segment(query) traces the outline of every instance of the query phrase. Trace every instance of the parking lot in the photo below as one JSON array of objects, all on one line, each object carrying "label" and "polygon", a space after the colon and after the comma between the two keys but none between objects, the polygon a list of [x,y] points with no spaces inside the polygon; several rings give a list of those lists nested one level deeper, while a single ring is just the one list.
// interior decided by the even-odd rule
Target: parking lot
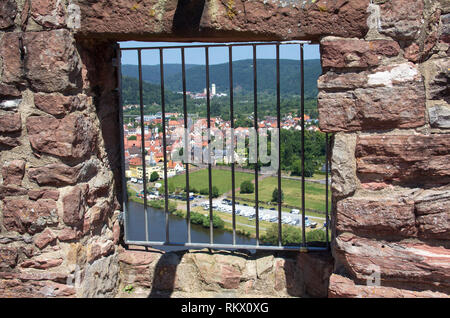
[{"label": "parking lot", "polygon": [[[292,209],[291,213],[287,212],[282,212],[281,219],[282,224],[288,224],[294,226],[302,227],[302,218],[299,210]],[[249,206],[245,204],[236,204],[235,207],[236,215],[238,215],[249,218],[250,220],[256,218],[256,210],[254,206]],[[263,221],[278,223],[278,212],[275,208],[271,209],[268,209],[260,207],[259,210],[259,219]],[[232,207],[231,200],[223,199],[213,200],[213,209],[220,212],[228,213],[232,214]],[[193,207],[197,206],[201,206],[205,210],[209,210],[209,200],[197,201],[198,202],[193,202],[192,205]],[[308,216],[305,216],[305,226],[313,228],[317,226],[317,222],[313,222],[309,220]]]}]

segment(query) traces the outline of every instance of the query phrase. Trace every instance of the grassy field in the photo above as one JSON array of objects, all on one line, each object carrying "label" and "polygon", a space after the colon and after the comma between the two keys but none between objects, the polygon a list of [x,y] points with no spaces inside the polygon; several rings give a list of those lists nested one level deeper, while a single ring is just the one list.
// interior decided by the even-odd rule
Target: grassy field
[{"label": "grassy field", "polygon": [[[305,184],[305,205],[306,209],[310,209],[322,211],[325,211],[326,202],[325,201],[325,185],[317,183],[307,182]],[[301,206],[301,180],[282,179],[281,186],[284,196],[283,203],[292,206],[300,208]],[[259,200],[265,202],[271,202],[273,190],[278,187],[278,181],[276,177],[268,177],[259,182]],[[241,194],[237,194],[237,198],[254,199],[255,194]],[[329,198],[329,204],[331,204],[331,198]]]},{"label": "grassy field", "polygon": [[[325,211],[325,185],[313,182],[305,182],[305,205],[306,209],[320,211]],[[301,181],[282,178],[282,188],[284,196],[283,203],[301,209]],[[276,203],[271,203],[273,190],[277,188],[278,182],[277,177],[268,177],[259,181],[259,199],[261,206],[270,208],[276,206]],[[231,172],[224,170],[218,170],[212,169],[212,184],[217,187],[220,195],[231,192]],[[204,169],[190,173],[190,188],[194,187],[198,191],[208,188],[208,170]],[[236,188],[239,188],[242,182],[246,180],[254,181],[254,173],[239,172],[235,172],[235,176]],[[185,175],[178,175],[168,179],[169,184],[173,184],[177,189],[185,189]],[[255,194],[242,194],[236,190],[236,200],[243,199],[254,200]],[[331,207],[331,195],[328,202]],[[290,210],[287,207],[282,210]]]},{"label": "grassy field", "polygon": [[[217,187],[219,191],[219,196],[229,191],[231,191],[232,187],[231,176],[231,172],[224,170],[212,169],[212,185]],[[208,174],[208,169],[204,169],[193,172],[189,174],[189,179],[190,187],[193,187],[199,191],[202,189],[206,189],[209,187]],[[177,175],[168,179],[169,186],[172,182],[176,188],[184,189],[185,185],[186,176],[184,175]],[[250,173],[240,172],[235,172],[235,181],[236,187],[239,187],[242,182],[246,180],[253,180],[254,175]],[[164,183],[163,179],[161,183]]]}]

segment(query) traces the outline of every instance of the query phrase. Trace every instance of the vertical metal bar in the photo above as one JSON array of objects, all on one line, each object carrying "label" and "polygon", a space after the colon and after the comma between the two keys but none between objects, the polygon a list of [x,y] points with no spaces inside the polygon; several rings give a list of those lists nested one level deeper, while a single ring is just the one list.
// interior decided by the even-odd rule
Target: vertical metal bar
[{"label": "vertical metal bar", "polygon": [[212,170],[210,146],[211,140],[211,130],[210,132],[211,127],[210,104],[210,92],[209,81],[210,83],[209,74],[209,49],[206,45],[205,50],[206,77],[207,102],[207,132],[208,140],[207,149],[208,157],[207,155],[208,161],[208,169],[209,191],[209,206],[210,228],[210,244],[213,244],[213,219],[212,196]]},{"label": "vertical metal bar", "polygon": [[[184,124],[185,132],[185,138],[184,149],[183,154],[186,159],[190,156],[190,150],[188,153],[189,146],[188,142],[189,136],[188,125],[187,110],[186,87],[186,82],[185,59],[185,52],[184,48],[181,48],[182,70],[183,99]],[[190,196],[189,173],[189,161],[190,160],[186,160],[185,164],[186,174],[186,197],[187,203],[186,201],[187,207],[186,205],[187,211],[187,223],[188,243],[191,243],[191,235],[190,212]]]},{"label": "vertical metal bar", "polygon": [[166,140],[166,127],[165,104],[164,80],[164,67],[163,54],[163,50],[161,47],[159,51],[160,53],[160,72],[161,80],[160,78],[161,92],[162,119],[163,141],[163,150],[164,170],[164,174],[165,206],[165,222],[166,238],[166,242],[170,242],[169,235],[169,226],[168,203],[168,189],[167,166],[167,156],[166,151],[167,147]]},{"label": "vertical metal bar", "polygon": [[303,44],[300,44],[300,48],[301,80],[301,137],[301,163],[302,167],[301,186],[302,194],[301,192],[302,208],[302,237],[303,247],[306,247],[306,237],[305,214],[305,175],[304,171],[305,167],[304,142],[305,133],[304,131],[305,127],[304,114],[304,57]]},{"label": "vertical metal bar", "polygon": [[282,244],[282,225],[281,218],[282,220],[281,201],[282,190],[281,187],[281,121],[280,98],[280,55],[279,44],[276,44],[276,76],[277,84],[276,88],[277,92],[277,125],[279,137],[278,150],[278,160],[279,158],[278,167],[278,243],[280,247]]},{"label": "vertical metal bar", "polygon": [[128,198],[127,185],[125,171],[125,164],[124,129],[123,111],[122,90],[122,84],[121,61],[121,53],[120,46],[121,45],[117,44],[116,51],[117,75],[117,79],[119,110],[119,123],[121,127],[120,132],[120,140],[121,161],[122,193],[122,204],[124,215],[123,219],[124,225],[124,241],[126,242],[128,239]]},{"label": "vertical metal bar", "polygon": [[144,204],[145,222],[145,233],[146,241],[150,240],[149,239],[148,226],[149,226],[148,222],[147,199],[147,180],[145,158],[145,140],[144,117],[143,91],[142,68],[142,60],[141,51],[139,48],[138,53],[138,58],[139,80],[139,86],[140,108],[141,130],[141,153],[142,159],[143,181]]},{"label": "vertical metal bar", "polygon": [[328,189],[328,180],[329,174],[328,176],[329,162],[329,142],[328,133],[325,133],[326,151],[326,161],[325,165],[326,173],[326,197],[325,195],[326,203],[326,230],[326,240],[327,248],[331,247],[330,246],[329,237],[329,207],[328,200],[329,196]]},{"label": "vertical metal bar", "polygon": [[234,150],[235,139],[234,132],[234,109],[233,80],[232,57],[232,47],[230,44],[229,49],[229,76],[230,98],[230,111],[231,133],[231,147],[230,145],[231,153],[231,163],[232,185],[232,217],[233,239],[233,245],[236,245],[236,226],[235,203],[235,173]]},{"label": "vertical metal bar", "polygon": [[253,48],[253,65],[254,95],[254,126],[256,134],[255,133],[256,143],[256,158],[255,173],[254,171],[255,177],[255,204],[256,220],[255,224],[256,230],[256,245],[259,246],[259,208],[258,185],[258,171],[259,149],[258,123],[257,102],[258,104],[257,95],[257,65],[256,46],[254,43]]}]

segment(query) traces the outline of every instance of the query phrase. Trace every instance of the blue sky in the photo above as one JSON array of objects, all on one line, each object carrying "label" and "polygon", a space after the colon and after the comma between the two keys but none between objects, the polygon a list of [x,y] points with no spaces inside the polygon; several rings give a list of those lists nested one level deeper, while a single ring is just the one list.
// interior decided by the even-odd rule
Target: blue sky
[{"label": "blue sky", "polygon": [[[121,48],[142,47],[176,46],[183,45],[210,44],[214,43],[191,43],[157,42],[142,42],[130,41],[128,42],[120,42]],[[210,64],[218,64],[228,62],[228,47],[221,47],[219,48],[209,48],[209,60]],[[190,49],[185,49],[186,64],[205,64],[204,48],[192,48]],[[298,60],[300,58],[299,45],[280,45],[280,58],[285,59],[294,59]],[[144,50],[142,53],[142,63],[145,65],[159,65],[159,50]],[[252,58],[252,46],[233,47],[233,61]],[[172,63],[181,64],[181,56],[180,49],[164,49],[164,63]],[[257,58],[275,58],[275,46],[269,45],[257,46]],[[319,45],[310,45],[306,44],[304,47],[304,59],[320,59],[319,49]],[[137,64],[137,55],[136,51],[122,51],[122,64]]]}]

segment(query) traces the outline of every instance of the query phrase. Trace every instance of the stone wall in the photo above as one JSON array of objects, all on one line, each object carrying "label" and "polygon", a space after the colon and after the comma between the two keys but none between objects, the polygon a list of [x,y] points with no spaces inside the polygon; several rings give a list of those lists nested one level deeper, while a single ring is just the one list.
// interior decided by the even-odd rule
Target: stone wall
[{"label": "stone wall", "polygon": [[115,72],[112,61],[115,56],[113,42],[76,41],[66,1],[21,1],[5,0],[0,5],[0,171],[0,295],[33,297],[52,296],[112,296],[116,292],[119,268],[117,250],[119,236],[117,218],[120,208],[117,183],[113,175],[118,175],[120,164],[117,143],[119,134]]},{"label": "stone wall", "polygon": [[[334,133],[332,151],[333,239],[334,273],[329,280],[329,297],[404,296],[444,296],[449,294],[450,136],[449,74],[450,8],[446,0],[412,0],[222,1],[216,0],[3,0],[0,8],[0,296],[113,296],[122,291],[134,271],[143,271],[141,284],[148,289],[160,259],[176,259],[176,270],[191,266],[199,288],[223,290],[231,286],[239,293],[260,284],[270,284],[276,296],[291,296],[275,277],[290,270],[291,261],[276,260],[268,277],[245,270],[259,262],[243,254],[224,259],[221,274],[207,268],[221,255],[189,253],[172,257],[146,252],[143,264],[128,261],[127,252],[119,252],[120,228],[118,220],[121,199],[115,44],[119,40],[181,40],[226,41],[306,39],[321,44],[323,74],[319,80],[319,110],[321,131]],[[303,279],[313,261],[307,258],[299,275]],[[379,277],[380,287],[366,286],[375,277]]]},{"label": "stone wall", "polygon": [[142,248],[130,246],[129,250],[119,248],[120,279],[118,297],[176,297],[181,298],[212,297],[243,298],[278,297],[282,298],[293,297],[327,297],[329,277],[333,269],[333,260],[329,253],[283,253],[259,252],[252,254],[247,251],[221,251],[195,250],[165,253],[151,251],[146,251]]}]

